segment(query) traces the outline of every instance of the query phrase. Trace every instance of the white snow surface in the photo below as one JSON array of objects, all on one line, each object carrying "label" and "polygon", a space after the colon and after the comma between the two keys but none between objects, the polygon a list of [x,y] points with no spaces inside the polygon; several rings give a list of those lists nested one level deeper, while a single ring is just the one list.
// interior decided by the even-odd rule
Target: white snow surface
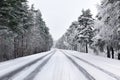
[{"label": "white snow surface", "polygon": [[[102,57],[93,55],[91,54],[82,53],[75,51],[65,50],[57,49],[53,49],[50,51],[33,55],[16,59],[0,63],[0,80],[120,80],[120,62],[119,60],[115,60]],[[42,59],[39,60],[31,65],[27,65],[29,63],[40,58],[43,57]],[[18,71],[20,72],[13,72],[18,69],[19,69],[23,66],[24,66],[26,65],[26,67],[20,70]],[[9,75],[9,73],[12,74],[14,75]],[[44,57],[42,56],[46,56]],[[12,72],[14,73],[11,73]]]}]

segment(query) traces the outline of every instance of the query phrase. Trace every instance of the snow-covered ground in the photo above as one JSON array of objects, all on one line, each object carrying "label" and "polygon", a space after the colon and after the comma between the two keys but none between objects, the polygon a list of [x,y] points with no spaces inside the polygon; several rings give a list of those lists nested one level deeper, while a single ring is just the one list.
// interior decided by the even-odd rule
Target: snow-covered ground
[{"label": "snow-covered ground", "polygon": [[120,80],[120,61],[106,58],[89,54],[82,53],[74,51],[63,50],[57,49],[53,49],[50,51],[46,52],[29,56],[16,59],[0,63],[0,80]]}]

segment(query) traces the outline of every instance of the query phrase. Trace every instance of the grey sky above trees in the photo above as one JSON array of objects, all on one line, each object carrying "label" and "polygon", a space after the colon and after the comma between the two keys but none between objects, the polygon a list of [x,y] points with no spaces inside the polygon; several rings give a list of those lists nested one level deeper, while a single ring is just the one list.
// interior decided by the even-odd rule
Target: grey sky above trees
[{"label": "grey sky above trees", "polygon": [[40,9],[40,10],[43,15],[44,20],[45,20],[47,25],[50,29],[50,31],[52,35],[52,36],[54,39],[55,40],[59,39],[65,32],[68,28],[71,23],[72,22],[78,18],[79,15],[80,17],[81,11],[84,7],[84,9],[88,9],[88,8],[93,12],[91,13],[95,16],[97,13],[97,8],[96,10],[97,3],[98,5],[101,0],[28,0],[30,5],[33,4],[34,4],[35,8]]}]

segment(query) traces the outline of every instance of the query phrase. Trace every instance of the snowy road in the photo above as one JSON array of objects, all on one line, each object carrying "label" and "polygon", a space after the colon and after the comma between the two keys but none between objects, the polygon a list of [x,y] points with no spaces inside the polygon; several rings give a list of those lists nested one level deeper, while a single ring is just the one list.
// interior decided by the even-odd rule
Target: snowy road
[{"label": "snowy road", "polygon": [[74,51],[61,50],[57,49],[53,49],[53,50],[46,52],[29,56],[8,61],[0,63],[0,80],[120,80],[120,61],[116,60],[109,59],[93,55],[89,54],[81,53]]}]

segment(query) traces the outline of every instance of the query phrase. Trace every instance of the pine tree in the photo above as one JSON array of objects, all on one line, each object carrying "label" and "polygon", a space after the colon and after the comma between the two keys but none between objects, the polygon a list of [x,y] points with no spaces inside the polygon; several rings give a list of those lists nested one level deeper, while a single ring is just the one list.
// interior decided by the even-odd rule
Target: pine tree
[{"label": "pine tree", "polygon": [[0,21],[0,25],[9,27],[9,29],[15,32],[19,32],[17,33],[21,32],[20,29],[22,28],[19,28],[19,22],[20,22],[22,17],[23,17],[25,11],[20,7],[24,6],[21,4],[27,1],[25,0],[2,0],[0,4],[0,17],[1,15]]},{"label": "pine tree", "polygon": [[78,19],[80,25],[83,26],[83,27],[79,34],[78,35],[79,42],[85,42],[86,48],[86,53],[88,53],[88,44],[91,44],[92,42],[91,38],[92,39],[94,35],[93,29],[94,19],[92,18],[92,14],[91,14],[89,9],[85,10],[87,11],[82,10],[82,14]]},{"label": "pine tree", "polygon": [[7,60],[14,58],[25,56],[41,52],[45,51],[50,50],[53,44],[53,41],[51,36],[49,32],[49,30],[42,18],[41,12],[39,10],[35,10],[33,4],[30,10],[28,6],[26,0],[1,0],[0,5],[0,61]]},{"label": "pine tree", "polygon": [[94,18],[93,20],[92,15],[89,9],[87,10],[82,10],[82,14],[78,19],[78,21],[74,21],[69,28],[65,34],[60,38],[56,44],[56,47],[63,49],[69,49],[78,51],[83,52],[89,53],[88,52],[88,45],[91,45],[92,41],[93,43],[92,39],[94,35],[94,29],[93,31],[94,26],[93,28],[94,24]]},{"label": "pine tree", "polygon": [[[101,27],[100,25],[97,25],[98,28],[98,26],[100,27],[98,32],[96,36],[100,35],[98,36],[100,36],[99,40],[100,38],[102,42],[103,40],[105,44],[103,46],[99,46],[102,44],[97,45],[97,47],[101,47],[105,50],[106,50],[107,57],[111,57],[114,58],[114,52],[115,50],[119,50],[120,49],[119,45],[120,47],[119,42],[119,35],[118,30],[119,32],[120,19],[119,14],[120,14],[119,10],[120,12],[119,7],[120,1],[118,0],[103,0],[101,5],[99,6],[99,10],[98,10],[99,12],[97,16],[98,19],[100,23],[102,23]],[[98,41],[95,43],[98,44]],[[107,48],[104,48],[105,47]]]}]

